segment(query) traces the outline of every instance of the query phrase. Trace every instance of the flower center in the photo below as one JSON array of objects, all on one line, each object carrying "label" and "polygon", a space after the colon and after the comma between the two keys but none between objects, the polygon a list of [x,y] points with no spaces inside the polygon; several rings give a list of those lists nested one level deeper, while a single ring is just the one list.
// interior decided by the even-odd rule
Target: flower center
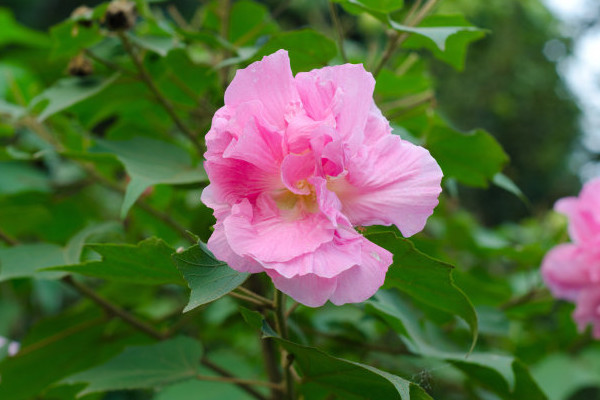
[{"label": "flower center", "polygon": [[305,179],[297,182],[295,185],[299,190],[308,189],[308,194],[300,194],[294,193],[287,189],[281,189],[274,194],[273,198],[279,209],[283,211],[292,211],[296,214],[300,214],[304,212],[311,213],[315,213],[319,211],[319,208],[317,202],[315,187]]}]

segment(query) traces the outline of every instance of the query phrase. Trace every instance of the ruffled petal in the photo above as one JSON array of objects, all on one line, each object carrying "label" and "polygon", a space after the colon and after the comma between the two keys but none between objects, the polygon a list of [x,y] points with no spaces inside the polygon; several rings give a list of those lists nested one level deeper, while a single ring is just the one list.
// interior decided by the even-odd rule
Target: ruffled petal
[{"label": "ruffled petal", "polygon": [[303,195],[310,195],[310,188],[307,179],[313,175],[315,171],[315,155],[310,151],[303,154],[288,154],[284,159],[281,165],[281,179],[285,186],[293,193]]},{"label": "ruffled petal", "polygon": [[227,241],[222,224],[216,224],[214,231],[207,243],[207,247],[214,255],[218,259],[227,263],[232,268],[240,272],[254,273],[263,272],[263,267],[257,262],[249,257],[242,257],[235,253]]},{"label": "ruffled petal", "polygon": [[600,245],[600,205],[600,177],[586,183],[578,197],[569,197],[561,199],[555,204],[555,210],[568,216],[569,220],[569,234],[574,242],[596,246]]},{"label": "ruffled petal", "polygon": [[346,177],[330,180],[328,187],[337,194],[342,203],[342,212],[349,218],[353,225],[396,225],[405,237],[411,236],[424,228],[427,219],[433,212],[438,203],[438,197],[441,192],[441,180],[443,175],[439,166],[426,149],[403,140],[396,136],[390,135],[378,141],[376,145],[362,149],[355,155],[347,160],[347,173]]},{"label": "ruffled petal", "polygon": [[334,233],[334,228],[328,219],[319,213],[308,213],[297,219],[283,218],[269,210],[267,214],[254,213],[251,203],[245,200],[233,206],[231,213],[223,222],[226,238],[234,252],[241,256],[248,256],[263,262],[281,262],[288,261],[300,255],[314,251],[322,244],[332,240]]},{"label": "ruffled petal", "polygon": [[370,110],[375,83],[374,77],[359,64],[345,64],[337,66],[327,67],[296,75],[296,83],[301,100],[307,115],[316,120],[326,120],[334,116],[336,123],[336,130],[345,141],[355,143],[361,143],[365,126]]},{"label": "ruffled petal", "polygon": [[584,331],[588,324],[592,324],[593,330],[592,328],[593,335],[596,339],[600,339],[600,287],[596,286],[581,292],[577,299],[576,308],[573,314],[573,317],[577,324],[580,331]]},{"label": "ruffled petal", "polygon": [[235,107],[243,103],[255,100],[260,101],[264,106],[264,114],[267,120],[281,130],[285,129],[287,116],[292,115],[299,111],[300,100],[294,82],[287,51],[280,50],[275,53],[265,57],[261,60],[251,64],[245,69],[237,70],[235,77],[225,92],[225,104],[229,107]]},{"label": "ruffled petal", "polygon": [[318,307],[324,305],[336,288],[336,278],[324,278],[313,274],[309,274],[288,279],[279,274],[274,270],[266,270],[267,274],[272,280],[275,287],[295,300],[309,307]]},{"label": "ruffled petal", "polygon": [[552,292],[556,297],[573,301],[575,300],[581,290],[593,284],[598,284],[600,280],[600,258],[594,261],[590,255],[575,244],[562,244],[555,247],[547,253],[542,263],[541,271],[543,279]]},{"label": "ruffled petal", "polygon": [[335,290],[330,299],[333,304],[340,305],[347,303],[356,303],[365,301],[376,293],[379,288],[383,285],[387,271],[392,262],[393,257],[391,253],[369,241],[363,237],[361,243],[361,260],[359,264],[348,270],[340,274],[337,278],[337,285]]}]

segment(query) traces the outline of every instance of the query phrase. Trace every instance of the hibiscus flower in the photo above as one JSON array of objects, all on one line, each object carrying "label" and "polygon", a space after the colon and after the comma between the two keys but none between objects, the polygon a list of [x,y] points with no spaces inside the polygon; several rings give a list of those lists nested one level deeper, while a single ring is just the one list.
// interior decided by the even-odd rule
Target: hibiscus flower
[{"label": "hibiscus flower", "polygon": [[217,258],[226,262],[235,270],[253,273],[266,272],[277,288],[303,304],[313,307],[322,305],[328,300],[337,305],[364,301],[374,294],[383,283],[392,259],[391,253],[366,239],[354,227],[372,225],[396,225],[404,236],[410,236],[422,230],[438,201],[442,171],[427,150],[392,134],[390,126],[373,101],[374,79],[361,65],[346,64],[318,69],[293,76],[286,51],[281,50],[237,72],[225,95],[225,105],[216,112],[206,139],[207,149],[205,167],[211,183],[202,193],[202,201],[213,209],[217,222],[207,245]]},{"label": "hibiscus flower", "polygon": [[560,244],[549,251],[544,258],[541,269],[543,278],[555,297],[575,302],[577,306],[573,316],[581,331],[590,323],[593,325],[593,333],[596,338],[600,338],[600,177],[585,184],[579,196],[560,199],[555,206],[555,210],[566,215],[568,219],[568,228],[572,243]]}]

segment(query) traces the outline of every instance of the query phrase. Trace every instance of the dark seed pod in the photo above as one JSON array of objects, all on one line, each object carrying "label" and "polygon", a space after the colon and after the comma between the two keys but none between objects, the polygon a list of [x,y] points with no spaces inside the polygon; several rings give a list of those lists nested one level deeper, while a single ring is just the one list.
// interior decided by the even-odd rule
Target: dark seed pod
[{"label": "dark seed pod", "polygon": [[72,12],[70,18],[76,21],[78,25],[83,26],[87,28],[91,27],[93,23],[92,15],[93,11],[92,9],[86,6],[79,6]]},{"label": "dark seed pod", "polygon": [[135,24],[137,14],[134,2],[119,0],[114,0],[109,4],[104,17],[104,22],[107,28],[112,31],[119,31],[131,29]]},{"label": "dark seed pod", "polygon": [[68,71],[71,76],[76,76],[83,77],[91,75],[93,72],[93,65],[91,61],[86,57],[82,54],[79,54],[71,59],[68,65]]}]

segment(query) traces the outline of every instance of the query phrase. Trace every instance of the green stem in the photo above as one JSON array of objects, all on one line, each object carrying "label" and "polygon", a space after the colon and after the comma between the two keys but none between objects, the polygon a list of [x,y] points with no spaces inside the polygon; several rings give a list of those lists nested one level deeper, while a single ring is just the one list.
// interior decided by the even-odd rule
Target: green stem
[{"label": "green stem", "polygon": [[346,64],[348,61],[344,47],[344,37],[343,28],[337,14],[335,6],[332,1],[328,2],[330,14],[337,32],[338,45],[342,59]]},{"label": "green stem", "polygon": [[[275,288],[274,298],[275,310],[275,317],[276,329],[279,335],[284,339],[288,339],[285,305],[285,295]],[[284,373],[284,383],[286,390],[286,396],[287,400],[295,400],[294,389],[294,382],[291,369],[293,359],[282,347],[281,352],[281,360]]]},{"label": "green stem", "polygon": [[167,112],[180,131],[185,134],[197,150],[200,155],[202,155],[204,151],[203,147],[198,143],[197,136],[182,120],[177,114],[173,105],[160,91],[143,64],[142,60],[139,56],[130,40],[124,32],[118,32],[118,35],[122,43],[124,48],[133,61],[140,76],[140,77],[153,94],[157,100]]}]

